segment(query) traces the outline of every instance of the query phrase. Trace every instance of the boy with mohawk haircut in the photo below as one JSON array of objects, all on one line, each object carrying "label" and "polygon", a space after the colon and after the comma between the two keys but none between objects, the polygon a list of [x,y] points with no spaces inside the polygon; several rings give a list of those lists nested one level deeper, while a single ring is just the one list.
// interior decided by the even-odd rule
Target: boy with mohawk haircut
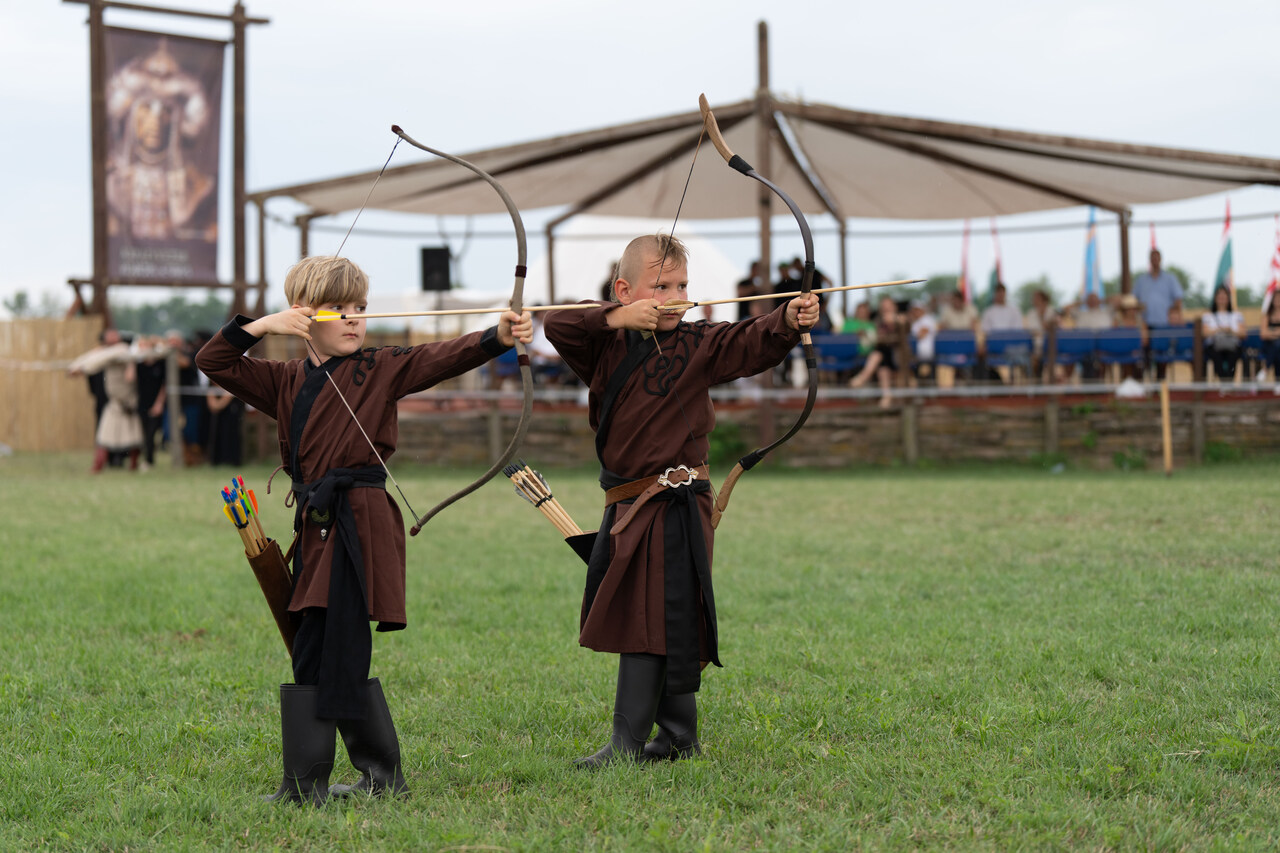
[{"label": "boy with mohawk haircut", "polygon": [[[712,543],[712,496],[706,463],[715,415],[709,388],[777,365],[799,341],[801,330],[818,322],[818,296],[791,298],[772,312],[734,323],[684,322],[678,310],[663,310],[666,301],[688,299],[687,250],[679,240],[662,234],[638,237],[626,247],[612,284],[615,302],[600,303],[598,308],[547,312],[545,334],[588,388],[589,421],[595,432],[606,508],[589,561],[580,620],[580,645],[620,656],[611,739],[601,750],[575,763],[590,769],[618,759],[641,761],[685,758],[699,753],[696,698],[702,667],[711,662],[719,666],[717,624],[711,581]],[[658,734],[648,740],[656,721]]]}]

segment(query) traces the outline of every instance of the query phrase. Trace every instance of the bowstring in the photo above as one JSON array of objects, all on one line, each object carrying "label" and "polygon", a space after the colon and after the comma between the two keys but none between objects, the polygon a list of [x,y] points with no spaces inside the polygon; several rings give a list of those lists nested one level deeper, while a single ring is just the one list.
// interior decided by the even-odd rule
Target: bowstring
[{"label": "bowstring", "polygon": [[[351,405],[341,391],[329,370],[324,369],[324,361],[319,356],[309,339],[304,338],[304,343],[314,359],[318,368],[323,370],[331,386],[350,415],[353,421],[368,444],[375,457],[395,487],[405,505],[416,521],[418,517],[406,495],[357,417]],[[401,140],[398,136],[389,155],[381,168],[364,200],[333,257],[340,257],[346,242],[367,205],[378,183],[385,172]]]},{"label": "bowstring", "polygon": [[[699,135],[695,150],[673,221],[669,236],[673,239],[694,170],[702,142],[706,134],[705,124]],[[678,408],[686,425],[691,441],[696,442],[691,423],[684,408],[674,379],[670,386],[677,402]],[[659,264],[655,284],[660,283],[666,260],[671,248],[671,241],[668,240]],[[666,359],[656,329],[652,335],[660,361]],[[711,490],[713,503],[717,498],[715,487],[711,483]],[[709,463],[709,450],[702,463],[705,468]],[[666,368],[669,373],[674,360]]]}]

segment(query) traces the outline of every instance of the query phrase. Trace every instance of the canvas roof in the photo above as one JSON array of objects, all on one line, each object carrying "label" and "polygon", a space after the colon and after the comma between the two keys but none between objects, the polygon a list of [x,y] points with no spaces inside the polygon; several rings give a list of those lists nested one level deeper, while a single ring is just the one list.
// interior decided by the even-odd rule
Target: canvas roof
[{"label": "canvas roof", "polygon": [[[1090,204],[1116,212],[1136,205],[1191,198],[1253,184],[1280,185],[1280,159],[1104,141],[865,112],[830,105],[790,102],[765,93],[761,104],[751,100],[713,107],[729,146],[750,163],[760,164],[758,123],[766,120],[771,128],[766,177],[786,190],[807,214],[831,213],[841,220],[857,217],[921,220],[989,217]],[[564,207],[568,216],[580,212],[609,216],[672,217],[677,207],[703,123],[697,110],[684,113],[459,155],[495,175],[522,210]],[[498,196],[477,177],[449,162],[432,158],[388,168],[367,202],[371,209],[437,214],[470,215],[504,212]],[[758,185],[731,170],[704,140],[680,217],[691,219],[736,219],[756,216]],[[254,201],[288,195],[321,216],[361,208],[378,172],[370,171],[252,193]]]}]

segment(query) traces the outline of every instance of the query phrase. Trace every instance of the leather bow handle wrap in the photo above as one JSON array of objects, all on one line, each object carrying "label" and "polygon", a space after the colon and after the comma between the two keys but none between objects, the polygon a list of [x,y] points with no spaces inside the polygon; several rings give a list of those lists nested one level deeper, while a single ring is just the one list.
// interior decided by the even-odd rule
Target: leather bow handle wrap
[{"label": "leather bow handle wrap", "polygon": [[[805,260],[800,295],[810,295],[815,268],[813,241],[810,228],[802,212],[792,198],[780,188],[756,172],[753,167],[730,149],[723,136],[705,95],[699,95],[699,105],[705,129],[714,146],[731,168],[763,184],[780,197],[793,214],[800,229],[805,251]],[[712,513],[712,527],[716,527],[726,508],[734,487],[743,473],[753,467],[770,452],[793,437],[808,419],[816,400],[818,381],[817,360],[810,333],[806,328],[801,335],[808,375],[808,392],[804,408],[796,421],[785,434],[766,447],[755,450],[740,459],[728,476],[718,494]]]},{"label": "leather bow handle wrap", "polygon": [[[517,453],[528,430],[532,407],[533,387],[530,361],[524,344],[517,340],[515,344],[522,382],[523,401],[520,419],[510,443],[497,461],[477,480],[449,497],[416,520],[409,532],[415,536],[426,522],[450,505],[480,488],[504,468]],[[519,210],[503,186],[489,174],[474,164],[461,158],[429,147],[413,139],[397,125],[392,125],[392,132],[414,147],[467,168],[489,184],[500,196],[510,215],[515,229],[517,244],[517,259],[510,309],[518,314],[523,311],[523,291],[527,268],[527,246],[525,230]]]}]

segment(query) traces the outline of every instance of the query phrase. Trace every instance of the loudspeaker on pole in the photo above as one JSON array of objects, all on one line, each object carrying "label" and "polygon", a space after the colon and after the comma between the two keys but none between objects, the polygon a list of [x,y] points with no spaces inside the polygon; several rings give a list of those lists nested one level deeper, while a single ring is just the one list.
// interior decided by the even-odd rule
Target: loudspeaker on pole
[{"label": "loudspeaker on pole", "polygon": [[449,290],[451,286],[451,272],[450,268],[451,256],[450,249],[446,247],[422,247],[421,252],[421,288],[424,292]]}]

